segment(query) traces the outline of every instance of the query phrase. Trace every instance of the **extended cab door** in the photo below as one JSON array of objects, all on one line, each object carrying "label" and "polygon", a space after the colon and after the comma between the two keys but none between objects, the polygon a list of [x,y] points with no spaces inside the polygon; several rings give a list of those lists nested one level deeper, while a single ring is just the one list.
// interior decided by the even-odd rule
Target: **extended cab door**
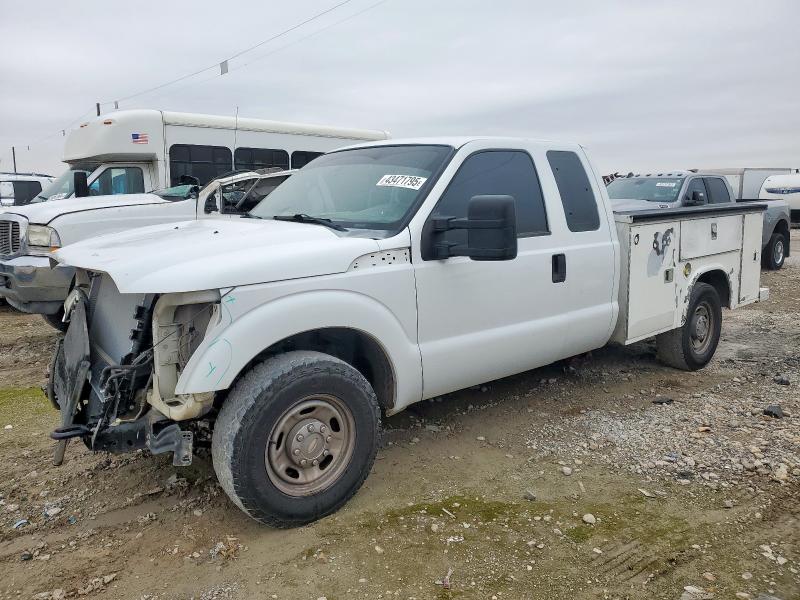
[{"label": "extended cab door", "polygon": [[[418,304],[418,336],[422,360],[425,398],[538,367],[603,345],[610,334],[615,306],[614,298],[616,271],[615,247],[605,207],[598,211],[597,199],[601,193],[594,178],[589,178],[584,167],[585,158],[574,151],[551,151],[539,145],[515,149],[492,148],[489,142],[473,142],[461,148],[453,162],[461,164],[438,199],[425,201],[436,204],[422,220],[437,216],[465,217],[469,200],[476,195],[512,195],[516,201],[518,252],[516,259],[499,262],[475,261],[461,256],[442,260],[424,260],[418,248],[426,232],[425,223],[411,222]],[[464,231],[448,231],[448,241],[465,243]]]}]

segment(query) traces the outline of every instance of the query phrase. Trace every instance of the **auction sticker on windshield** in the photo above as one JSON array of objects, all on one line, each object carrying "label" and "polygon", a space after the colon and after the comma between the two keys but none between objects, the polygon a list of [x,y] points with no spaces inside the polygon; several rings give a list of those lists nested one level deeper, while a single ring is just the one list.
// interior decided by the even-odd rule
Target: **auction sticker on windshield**
[{"label": "auction sticker on windshield", "polygon": [[376,186],[380,186],[397,187],[415,190],[419,190],[428,178],[424,177],[405,175],[398,175],[386,174],[377,182]]},{"label": "auction sticker on windshield", "polygon": [[668,187],[672,188],[676,187],[676,183],[674,182],[656,182],[656,187]]}]

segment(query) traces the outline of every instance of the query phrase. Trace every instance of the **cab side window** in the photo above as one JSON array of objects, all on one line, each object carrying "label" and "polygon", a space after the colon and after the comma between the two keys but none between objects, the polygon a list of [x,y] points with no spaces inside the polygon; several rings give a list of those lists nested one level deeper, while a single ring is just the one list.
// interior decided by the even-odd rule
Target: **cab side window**
[{"label": "cab side window", "polygon": [[573,232],[580,232],[599,230],[600,222],[596,199],[586,172],[577,154],[571,151],[547,151],[547,157],[555,178],[563,206],[568,227]]},{"label": "cab side window", "polygon": [[89,191],[91,196],[121,194],[144,193],[144,182],[142,170],[137,167],[115,167],[105,169],[92,183],[89,187]]},{"label": "cab side window", "polygon": [[706,178],[705,182],[709,195],[708,202],[713,204],[720,203],[730,203],[731,199],[728,189],[724,181],[720,178]]},{"label": "cab side window", "polygon": [[[468,203],[472,197],[479,195],[510,195],[516,200],[517,237],[524,237],[548,234],[549,230],[541,186],[533,161],[528,153],[520,151],[489,150],[477,152],[468,157],[461,166],[440,199],[431,216],[467,217]],[[447,231],[447,241],[465,245],[467,232],[463,230]]]},{"label": "cab side window", "polygon": [[683,204],[692,204],[692,198],[695,192],[699,192],[703,195],[704,201],[700,204],[704,205],[708,203],[708,196],[704,182],[702,178],[694,178],[689,184],[684,195]]}]

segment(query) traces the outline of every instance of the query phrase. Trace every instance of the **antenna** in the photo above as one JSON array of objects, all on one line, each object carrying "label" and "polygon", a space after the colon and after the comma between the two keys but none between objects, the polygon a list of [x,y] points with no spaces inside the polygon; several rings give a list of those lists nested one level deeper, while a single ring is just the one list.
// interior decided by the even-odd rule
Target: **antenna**
[{"label": "antenna", "polygon": [[233,146],[234,160],[234,169],[235,167],[235,154],[237,146],[238,123],[238,115],[239,109],[238,104],[235,108],[235,117],[234,140]]}]

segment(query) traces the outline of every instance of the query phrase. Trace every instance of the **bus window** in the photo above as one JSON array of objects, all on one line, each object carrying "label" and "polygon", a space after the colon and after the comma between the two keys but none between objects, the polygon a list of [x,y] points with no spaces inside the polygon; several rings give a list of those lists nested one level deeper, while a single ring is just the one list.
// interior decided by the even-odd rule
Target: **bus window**
[{"label": "bus window", "polygon": [[241,147],[235,149],[234,160],[236,170],[254,170],[275,167],[285,170],[289,169],[289,154],[285,150]]},{"label": "bus window", "polygon": [[179,184],[182,176],[189,176],[197,179],[201,188],[213,179],[223,174],[231,171],[232,160],[230,148],[220,146],[211,146],[176,144],[171,146],[169,151],[170,171],[170,185],[175,186]]},{"label": "bus window", "polygon": [[292,169],[296,169],[301,168],[310,162],[314,159],[323,154],[322,152],[300,151],[294,151],[291,156]]}]

